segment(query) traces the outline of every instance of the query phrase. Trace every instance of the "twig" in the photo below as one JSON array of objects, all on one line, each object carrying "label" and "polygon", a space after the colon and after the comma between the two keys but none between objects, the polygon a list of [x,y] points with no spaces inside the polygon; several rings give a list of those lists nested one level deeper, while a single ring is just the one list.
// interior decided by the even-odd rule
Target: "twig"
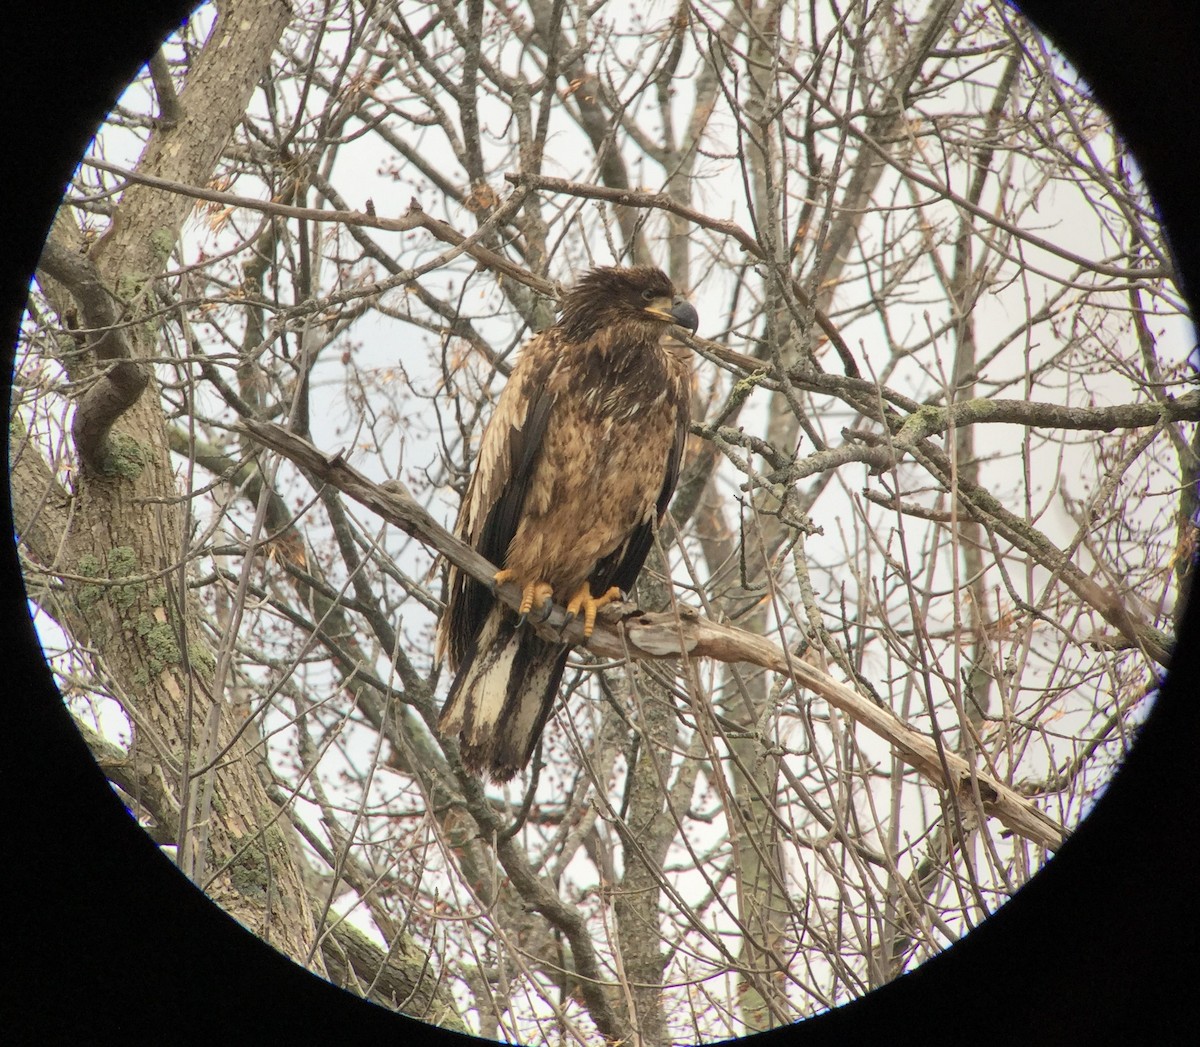
[{"label": "twig", "polygon": [[[666,193],[655,193],[586,184],[553,177],[522,172],[505,174],[506,180],[521,188],[542,190],[591,199],[603,200],[622,206],[658,209],[685,219],[702,228],[707,228],[732,238],[746,251],[759,259],[766,259],[766,252],[754,236],[732,221],[715,219],[676,201]],[[830,318],[812,302],[806,291],[793,279],[789,283],[802,308],[811,308],[817,324],[838,353],[848,377],[858,378],[859,370],[847,344]]]},{"label": "twig", "polygon": [[[703,618],[697,610],[685,607],[676,612],[646,613],[625,602],[603,608],[591,638],[584,643],[581,623],[569,619],[558,605],[539,629],[550,636],[583,646],[601,657],[654,659],[709,658],[726,662],[745,662],[787,675],[799,686],[809,689],[892,745],[899,757],[940,788],[956,792],[975,779],[986,813],[999,819],[1008,829],[1051,851],[1059,847],[1067,831],[1018,793],[988,773],[973,768],[955,753],[944,753],[951,780],[947,781],[935,744],[890,712],[819,670],[788,656],[782,647],[761,636]],[[317,479],[334,486],[433,549],[471,576],[490,585],[497,568],[438,524],[423,507],[401,490],[379,486],[350,466],[340,454],[327,455],[289,431],[272,423],[244,420],[237,426],[264,446],[287,457]],[[520,604],[521,590],[517,583],[507,583],[497,588],[497,597],[514,609]]]},{"label": "twig", "polygon": [[402,216],[384,217],[371,212],[302,207],[193,186],[132,171],[93,157],[84,161],[85,165],[116,175],[128,181],[182,196],[285,218],[372,228],[388,231],[410,231],[423,228],[437,239],[463,251],[487,269],[506,275],[548,297],[558,297],[555,283],[539,277],[501,255],[482,245],[479,241],[489,230],[505,222],[519,210],[529,190],[517,189],[490,215],[484,224],[469,236],[460,232],[449,224],[426,213],[414,199]]}]

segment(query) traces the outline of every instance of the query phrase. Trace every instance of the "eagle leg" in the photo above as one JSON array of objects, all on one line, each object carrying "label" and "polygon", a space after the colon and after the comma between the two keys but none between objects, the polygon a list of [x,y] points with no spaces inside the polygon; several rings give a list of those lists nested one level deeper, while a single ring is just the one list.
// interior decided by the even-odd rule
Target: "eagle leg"
[{"label": "eagle leg", "polygon": [[[553,588],[547,582],[539,580],[523,584],[522,589],[522,597],[518,610],[518,627],[524,624],[528,617],[529,613],[535,606],[540,607],[550,601],[552,606],[547,609],[547,615],[552,608]],[[497,586],[516,579],[516,573],[508,569],[503,569],[495,574],[494,581]]]},{"label": "eagle leg", "polygon": [[599,597],[593,597],[591,592],[589,583],[585,582],[568,603],[566,609],[568,618],[574,618],[582,608],[584,615],[584,639],[590,637],[593,631],[598,610],[606,604],[621,599],[621,591],[617,586],[612,587]]}]

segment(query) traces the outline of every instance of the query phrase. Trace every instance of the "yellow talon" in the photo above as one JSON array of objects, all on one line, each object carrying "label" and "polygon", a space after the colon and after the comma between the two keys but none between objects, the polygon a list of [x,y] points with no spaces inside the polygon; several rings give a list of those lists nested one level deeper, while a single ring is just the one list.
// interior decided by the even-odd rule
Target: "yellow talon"
[{"label": "yellow talon", "polygon": [[[536,606],[540,607],[548,600],[553,600],[553,587],[543,581],[528,582],[522,586],[522,598],[517,612],[522,619]],[[517,580],[515,572],[508,569],[503,569],[495,574],[494,581],[497,586],[510,581]]]},{"label": "yellow talon", "polygon": [[618,587],[612,587],[599,597],[592,596],[589,584],[586,581],[571,599],[566,608],[568,615],[573,616],[577,615],[582,607],[584,614],[584,639],[589,638],[593,631],[598,610],[607,604],[620,599],[621,593]]},{"label": "yellow talon", "polygon": [[540,581],[529,583],[522,588],[522,600],[518,610],[520,615],[527,615],[534,606],[540,607],[547,601],[553,599],[553,588],[547,582]]}]

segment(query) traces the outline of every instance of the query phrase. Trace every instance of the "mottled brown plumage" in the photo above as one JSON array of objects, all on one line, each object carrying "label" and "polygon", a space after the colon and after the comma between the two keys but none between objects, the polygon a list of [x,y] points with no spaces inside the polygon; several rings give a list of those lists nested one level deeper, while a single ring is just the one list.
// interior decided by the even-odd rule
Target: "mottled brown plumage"
[{"label": "mottled brown plumage", "polygon": [[[518,581],[535,609],[551,591],[556,602],[591,615],[608,594],[631,591],[675,486],[688,423],[690,355],[680,344],[663,344],[673,323],[696,330],[696,313],[659,269],[646,267],[592,269],[565,297],[559,321],[527,342],[487,426],[459,516],[457,534],[501,568],[500,579]],[[456,674],[438,724],[443,734],[458,737],[466,767],[507,781],[527,764],[556,698],[570,647],[543,638],[495,599],[489,587],[451,569],[449,602],[439,631],[439,645]]]}]

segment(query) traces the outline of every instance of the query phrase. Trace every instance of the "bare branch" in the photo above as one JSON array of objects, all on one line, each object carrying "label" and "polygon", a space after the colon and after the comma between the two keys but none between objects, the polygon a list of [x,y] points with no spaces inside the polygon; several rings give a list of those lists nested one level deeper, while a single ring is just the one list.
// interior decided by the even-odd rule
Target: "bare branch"
[{"label": "bare branch", "polygon": [[[648,613],[620,603],[602,609],[596,629],[584,645],[596,655],[619,658],[629,656],[651,659],[710,658],[722,662],[746,662],[784,674],[799,686],[807,687],[890,743],[899,755],[937,785],[954,793],[967,781],[978,780],[987,810],[1013,831],[1052,851],[1060,845],[1066,832],[1011,789],[988,774],[972,769],[955,754],[946,754],[953,778],[945,782],[936,746],[889,712],[823,673],[789,656],[783,649],[759,636],[701,618],[695,610],[682,607],[678,613]],[[261,444],[285,456],[319,480],[329,483],[427,544],[454,565],[479,580],[490,584],[498,569],[435,522],[423,508],[402,492],[378,487],[355,470],[339,455],[325,456],[301,438],[276,425],[245,421],[238,424]],[[557,604],[538,631],[578,643],[583,642],[582,624],[569,618]],[[520,606],[521,590],[514,582],[497,587],[497,595],[514,610]]]},{"label": "bare branch", "polygon": [[109,437],[113,425],[139,398],[149,382],[149,375],[144,365],[135,361],[120,321],[114,299],[103,285],[98,270],[90,260],[64,248],[53,236],[44,247],[38,268],[67,288],[77,302],[87,329],[89,347],[99,361],[109,363],[86,392],[77,400],[72,429],[76,449],[82,463],[93,472],[104,473],[111,459]]}]

